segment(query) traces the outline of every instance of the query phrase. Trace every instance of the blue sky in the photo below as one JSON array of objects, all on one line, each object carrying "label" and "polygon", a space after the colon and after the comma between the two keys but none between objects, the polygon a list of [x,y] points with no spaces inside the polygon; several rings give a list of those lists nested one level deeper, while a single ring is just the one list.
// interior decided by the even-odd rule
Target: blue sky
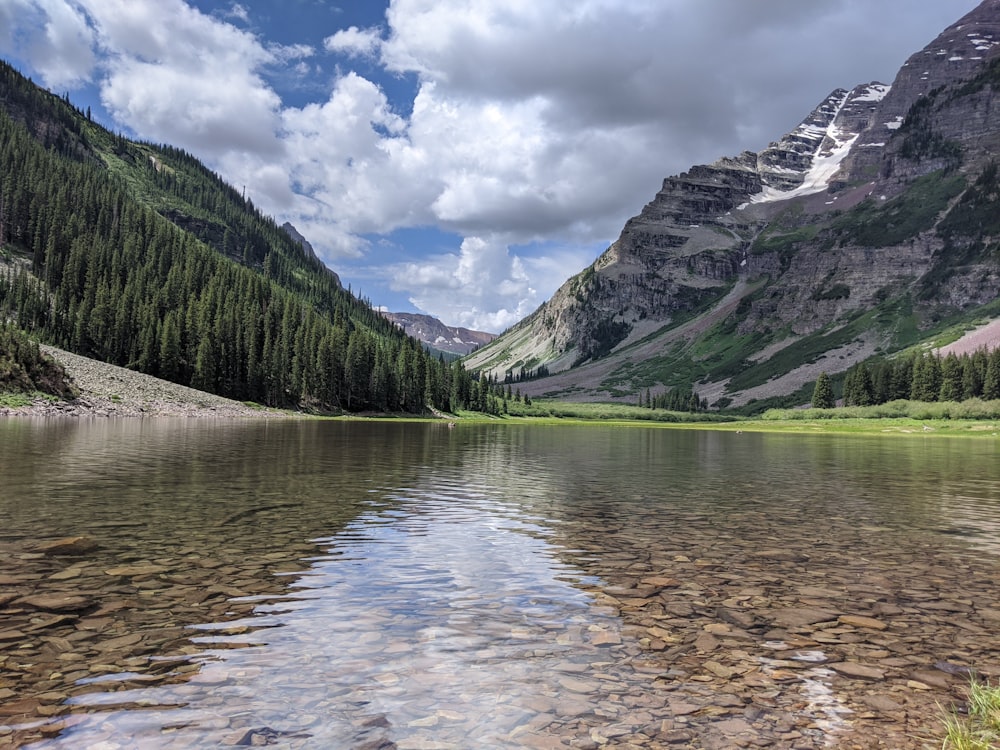
[{"label": "blue sky", "polygon": [[906,58],[979,3],[974,0],[711,0],[209,0],[0,0],[0,55],[45,86],[92,110],[103,124],[142,139],[183,147],[200,158],[280,222],[290,220],[351,288],[388,310],[429,312],[448,323],[497,333],[528,314],[616,239],[625,221],[653,197],[665,177],[746,149],[759,150],[798,124],[832,89],[878,80],[889,83]]}]

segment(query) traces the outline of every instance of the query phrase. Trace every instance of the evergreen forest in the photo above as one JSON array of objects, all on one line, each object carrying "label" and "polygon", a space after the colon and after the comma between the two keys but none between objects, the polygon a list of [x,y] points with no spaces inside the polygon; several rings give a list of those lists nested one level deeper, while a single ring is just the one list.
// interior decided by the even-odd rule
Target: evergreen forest
[{"label": "evergreen forest", "polygon": [[88,356],[234,399],[321,412],[360,411],[421,413],[430,407],[447,411],[462,408],[496,411],[501,408],[500,387],[471,377],[460,362],[446,363],[341,286],[339,279],[237,191],[185,152],[171,147],[131,141],[99,126],[64,98],[41,89],[0,61],[0,317],[39,340]]},{"label": "evergreen forest", "polygon": [[847,371],[844,377],[843,394],[845,406],[869,406],[882,404],[897,400],[908,400],[924,402],[959,402],[971,399],[994,400],[1000,399],[1000,348],[991,352],[981,349],[971,353],[941,355],[937,353],[923,352],[881,361],[859,363]]}]

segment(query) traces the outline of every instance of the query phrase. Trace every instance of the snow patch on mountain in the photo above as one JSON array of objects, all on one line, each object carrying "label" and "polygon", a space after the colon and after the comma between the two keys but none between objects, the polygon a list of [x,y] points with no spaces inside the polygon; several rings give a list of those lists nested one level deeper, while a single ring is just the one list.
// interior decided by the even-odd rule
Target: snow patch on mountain
[{"label": "snow patch on mountain", "polygon": [[[891,89],[889,85],[874,83],[856,88],[854,92],[836,92],[809,118],[783,140],[811,144],[810,153],[804,169],[767,167],[761,170],[763,189],[738,206],[736,210],[742,210],[752,204],[775,202],[818,193],[827,189],[860,136],[856,127],[846,127],[844,114],[850,111],[855,112],[860,108],[871,108],[883,100]],[[787,175],[788,173],[801,174],[801,182],[790,188],[786,179],[774,180],[773,175]],[[890,128],[900,125],[887,123]],[[873,146],[877,144],[859,144],[863,146]]]},{"label": "snow patch on mountain", "polygon": [[[802,183],[799,187],[792,190],[784,191],[767,186],[761,192],[751,196],[749,203],[739,205],[736,210],[741,210],[751,203],[763,203],[787,200],[792,198],[810,195],[821,192],[827,189],[833,176],[838,172],[843,161],[850,151],[859,136],[855,134],[845,139],[841,138],[837,141],[837,145],[827,153],[814,157],[812,165],[805,175]],[[830,136],[835,139],[844,134],[831,132]]]}]

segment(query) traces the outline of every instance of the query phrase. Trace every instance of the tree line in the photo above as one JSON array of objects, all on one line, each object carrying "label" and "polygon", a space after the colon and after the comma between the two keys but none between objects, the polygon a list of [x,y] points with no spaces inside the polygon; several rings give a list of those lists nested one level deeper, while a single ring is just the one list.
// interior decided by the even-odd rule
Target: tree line
[{"label": "tree line", "polygon": [[[859,363],[845,373],[843,388],[844,406],[873,406],[896,400],[909,400],[927,402],[950,401],[962,401],[975,398],[986,400],[1000,399],[1000,347],[990,352],[983,348],[971,353],[941,355],[936,352],[924,352],[883,361]],[[834,393],[829,377],[823,372],[814,387],[813,404],[817,409],[834,407]]]},{"label": "tree line", "polygon": [[[31,131],[48,133],[66,120],[66,103],[54,96],[15,96],[9,89],[31,85],[0,68],[0,102],[23,101],[19,122],[0,109],[0,248],[9,258],[0,272],[0,320],[11,320],[21,329],[71,351],[232,398],[278,406],[312,406],[322,410],[422,412],[428,406],[443,410],[467,408],[489,390],[456,362],[449,365],[342,288],[335,276],[303,252],[286,233],[191,157],[177,150],[139,146],[88,123],[46,146]],[[88,151],[79,144],[95,144],[103,138],[110,152]],[[32,117],[48,126],[28,128]]]},{"label": "tree line", "polygon": [[708,407],[707,399],[700,399],[691,386],[683,387],[679,386],[670,389],[664,393],[654,394],[648,388],[644,394],[640,391],[638,405],[645,408],[684,412],[695,412],[706,411]]}]

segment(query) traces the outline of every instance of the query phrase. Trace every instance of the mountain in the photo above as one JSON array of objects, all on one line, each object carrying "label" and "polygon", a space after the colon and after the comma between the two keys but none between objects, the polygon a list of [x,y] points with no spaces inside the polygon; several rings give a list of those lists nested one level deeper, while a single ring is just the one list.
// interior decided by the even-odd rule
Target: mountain
[{"label": "mountain", "polygon": [[590,266],[572,278],[530,316],[467,359],[467,366],[499,377],[552,373],[521,386],[529,394],[588,400],[634,400],[637,394],[693,387],[698,396],[717,406],[809,401],[809,389],[821,370],[839,374],[857,363],[904,349],[954,325],[1000,315],[1000,184],[995,160],[1000,148],[1000,0],[987,0],[906,61],[891,85],[875,82],[833,92],[794,130],[759,153],[745,152],[664,180],[662,189],[624,228],[618,239]]},{"label": "mountain", "polygon": [[[429,407],[447,410],[490,401],[460,365],[447,365],[426,352],[423,346],[345,290],[293,226],[281,227],[191,155],[170,146],[132,141],[98,126],[66,100],[41,89],[0,61],[0,324],[11,322],[34,337],[79,354],[234,399],[322,411],[424,411]],[[4,337],[0,361],[13,346]]]},{"label": "mountain", "polygon": [[466,355],[496,338],[496,334],[470,330],[466,328],[448,326],[432,316],[409,313],[394,313],[388,312],[382,314],[388,319],[399,326],[409,335],[422,342],[436,351],[449,354]]},{"label": "mountain", "polygon": [[[321,263],[320,259],[312,246],[304,236],[300,234],[296,228],[290,222],[286,222],[280,227],[301,249],[306,258],[315,263]],[[326,268],[327,272],[334,277],[339,285],[340,283],[339,277],[330,269]]]}]

